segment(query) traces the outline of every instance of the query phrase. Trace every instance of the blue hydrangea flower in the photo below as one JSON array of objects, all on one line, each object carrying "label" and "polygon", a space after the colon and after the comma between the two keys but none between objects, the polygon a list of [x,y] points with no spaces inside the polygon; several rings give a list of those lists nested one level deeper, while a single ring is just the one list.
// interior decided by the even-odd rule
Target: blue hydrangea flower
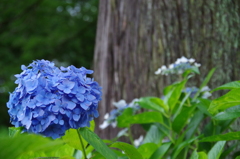
[{"label": "blue hydrangea flower", "polygon": [[31,133],[40,134],[48,137],[52,137],[53,139],[58,138],[64,135],[66,130],[72,128],[76,129],[82,127],[90,126],[90,121],[99,116],[97,109],[98,103],[101,99],[101,88],[97,82],[87,76],[87,74],[92,74],[93,70],[87,70],[85,67],[77,68],[73,66],[57,68],[54,63],[46,60],[36,60],[28,66],[21,65],[22,73],[15,75],[17,79],[14,83],[18,84],[13,93],[10,93],[10,98],[7,104],[11,122],[15,127],[24,127],[24,131]]}]

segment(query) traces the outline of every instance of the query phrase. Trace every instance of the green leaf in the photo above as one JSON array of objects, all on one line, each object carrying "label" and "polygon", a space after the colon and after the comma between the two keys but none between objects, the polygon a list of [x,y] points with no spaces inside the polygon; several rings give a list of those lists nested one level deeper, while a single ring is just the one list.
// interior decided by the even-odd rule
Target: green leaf
[{"label": "green leaf", "polygon": [[135,147],[129,144],[121,142],[115,142],[117,143],[113,143],[113,144],[109,146],[112,147],[117,148],[123,151],[129,158],[130,159],[143,159],[142,155],[141,155]]},{"label": "green leaf", "polygon": [[224,110],[230,107],[237,106],[235,105],[240,105],[240,89],[234,89],[232,90],[226,94],[212,101],[208,110],[211,114],[215,114],[218,110]]},{"label": "green leaf", "polygon": [[198,152],[199,158],[197,159],[208,159],[208,157],[206,153],[204,152]]},{"label": "green leaf", "polygon": [[[75,159],[75,158],[71,156],[68,156],[59,158],[60,159]],[[43,159],[43,158],[42,157],[42,159]]]},{"label": "green leaf", "polygon": [[[76,149],[83,151],[79,138],[78,134],[77,130],[78,131],[77,129],[71,129],[67,130],[65,134],[62,138],[64,142],[65,142],[69,145]],[[95,123],[93,119],[90,123],[90,128],[88,128],[92,131],[94,131]],[[83,143],[84,147],[86,147],[88,143],[83,138]]]},{"label": "green leaf", "polygon": [[132,108],[128,108],[124,110],[123,114],[117,117],[117,121],[118,127],[128,127],[133,124],[139,124],[152,123],[156,122],[161,123],[163,123],[163,121],[161,113],[157,112],[146,112],[134,115],[131,114],[133,114],[133,110],[130,109]]},{"label": "green leaf", "polygon": [[177,158],[179,154],[185,147],[189,145],[198,138],[201,136],[198,136],[187,140],[183,142],[178,145],[177,146],[174,150],[173,153],[172,159],[173,159]]},{"label": "green leaf", "polygon": [[220,141],[216,143],[208,153],[208,158],[211,159],[218,159],[219,158],[221,154],[223,149],[226,142],[227,141]]},{"label": "green leaf", "polygon": [[14,127],[9,127],[9,136],[12,137],[13,137],[21,133],[23,129],[23,127],[16,127],[18,128]]},{"label": "green leaf", "polygon": [[165,96],[164,101],[164,102],[168,104],[168,106],[172,109],[174,109],[175,106],[178,101],[184,87],[187,81],[187,79],[185,80],[181,81],[183,82],[175,83],[171,89],[170,93],[169,91],[168,94]]},{"label": "green leaf", "polygon": [[181,111],[184,104],[190,95],[192,93],[190,92],[188,93],[187,93],[183,99],[182,99],[180,104],[177,108],[176,112],[174,112],[174,114],[173,119],[177,118],[175,117],[178,116]]},{"label": "green leaf", "polygon": [[147,132],[145,137],[143,141],[143,143],[154,143],[158,145],[162,144],[161,143],[161,141],[166,135],[160,131],[158,127],[154,124],[153,124]]},{"label": "green leaf", "polygon": [[190,106],[192,107],[183,107],[180,113],[174,120],[172,124],[172,127],[174,131],[178,133],[184,128],[188,121],[191,118],[192,114],[193,110],[194,112],[195,106]]},{"label": "green leaf", "polygon": [[203,113],[202,112],[198,110],[198,111],[195,112],[194,115],[191,120],[187,127],[186,132],[186,139],[190,139],[196,131],[200,123],[204,117]]},{"label": "green leaf", "polygon": [[143,108],[144,108],[157,111],[162,112],[168,112],[169,109],[167,105],[163,103],[165,102],[161,99],[156,97],[143,97],[142,99],[141,97],[137,103]]},{"label": "green leaf", "polygon": [[31,134],[20,134],[14,137],[2,136],[0,136],[0,150],[1,148],[0,154],[0,158],[9,159],[16,159],[20,157],[24,154],[26,159],[26,154],[32,152],[31,156],[28,158],[38,157],[40,157],[35,155],[38,154],[45,154],[45,152],[48,152],[56,150],[61,146],[63,145],[63,142],[59,141],[54,141],[48,138],[37,135]]},{"label": "green leaf", "polygon": [[189,69],[188,69],[185,71],[184,72],[182,75],[183,77],[187,77],[190,73],[193,73],[200,74],[200,72],[198,68],[199,67],[193,66]]},{"label": "green leaf", "polygon": [[199,157],[199,155],[196,150],[194,150],[190,158],[191,159],[198,159]]},{"label": "green leaf", "polygon": [[195,95],[193,99],[196,99],[199,95],[201,91],[202,88],[207,85],[211,78],[216,69],[214,68],[212,69],[211,69],[206,77],[200,86],[198,91]]},{"label": "green leaf", "polygon": [[199,103],[196,104],[198,105],[196,105],[200,111],[201,111],[205,114],[209,116],[213,116],[208,112],[209,107],[211,103],[211,100],[208,99],[198,98]]},{"label": "green leaf", "polygon": [[239,117],[240,117],[240,112],[221,112],[219,113],[213,117],[213,119],[218,120],[226,120],[233,119]]},{"label": "green leaf", "polygon": [[208,142],[223,141],[238,140],[240,139],[240,132],[232,132],[224,134],[210,136],[206,137],[199,141],[202,142]]},{"label": "green leaf", "polygon": [[162,159],[162,158],[164,155],[168,150],[171,144],[171,142],[166,142],[168,143],[163,143],[152,155],[150,158],[151,159]]},{"label": "green leaf", "polygon": [[158,147],[157,144],[151,143],[144,143],[146,144],[142,144],[138,149],[139,153],[141,153],[143,158],[148,158],[146,159],[150,158],[150,157],[155,151]]},{"label": "green leaf", "polygon": [[96,150],[97,151],[107,159],[117,159],[117,155],[110,149],[108,147],[96,134],[87,128],[80,128],[79,130],[81,135],[89,144],[93,146]]},{"label": "green leaf", "polygon": [[226,148],[226,150],[225,148],[220,157],[221,159],[226,158],[229,156],[231,156],[229,155],[237,149],[234,148],[237,148],[238,144],[238,142],[234,143],[236,144],[231,144],[231,146]]},{"label": "green leaf", "polygon": [[219,90],[225,90],[225,89],[229,90],[233,89],[240,88],[240,81],[232,81],[234,82],[227,83],[212,90],[211,92],[213,92]]}]

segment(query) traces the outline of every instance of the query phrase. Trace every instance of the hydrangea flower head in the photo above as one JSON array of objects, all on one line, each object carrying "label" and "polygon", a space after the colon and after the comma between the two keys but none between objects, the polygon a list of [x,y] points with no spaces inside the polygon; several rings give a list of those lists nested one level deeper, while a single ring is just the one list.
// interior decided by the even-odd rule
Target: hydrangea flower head
[{"label": "hydrangea flower head", "polygon": [[38,134],[54,138],[52,139],[58,138],[64,135],[66,130],[72,128],[76,129],[82,127],[90,126],[90,121],[99,116],[97,111],[98,103],[101,99],[101,88],[97,82],[86,76],[94,72],[83,67],[77,68],[73,66],[57,68],[54,63],[46,60],[38,60],[33,62],[28,66],[21,65],[22,73],[15,75],[17,79],[15,83],[19,85],[15,88],[14,92],[10,93],[10,98],[7,104],[11,122],[16,127],[23,127],[26,132]]},{"label": "hydrangea flower head", "polygon": [[182,56],[183,57],[179,58],[175,61],[175,63],[170,64],[168,68],[164,65],[156,71],[155,72],[156,75],[160,74],[164,75],[175,74],[180,74],[184,73],[184,71],[188,70],[194,67],[199,67],[202,65],[197,63],[196,64],[195,59],[192,58],[188,59],[186,57]]}]

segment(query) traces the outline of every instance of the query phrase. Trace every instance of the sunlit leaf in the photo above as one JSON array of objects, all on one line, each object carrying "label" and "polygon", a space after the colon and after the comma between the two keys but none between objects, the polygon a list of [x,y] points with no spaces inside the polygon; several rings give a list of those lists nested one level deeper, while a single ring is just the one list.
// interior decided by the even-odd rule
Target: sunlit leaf
[{"label": "sunlit leaf", "polygon": [[139,153],[141,153],[143,158],[149,158],[155,151],[158,147],[157,144],[153,143],[146,143],[142,145],[140,145],[140,147],[138,149]]},{"label": "sunlit leaf", "polygon": [[144,108],[157,111],[162,112],[168,112],[168,108],[169,109],[167,105],[163,103],[165,102],[161,99],[156,97],[142,97],[144,98],[140,98],[138,102],[139,105],[143,108]]},{"label": "sunlit leaf", "polygon": [[[76,149],[83,151],[80,141],[78,131],[77,129],[71,129],[67,130],[65,134],[62,138],[64,141],[65,142],[69,145]],[[92,131],[94,131],[95,123],[93,119],[90,123],[90,128],[88,128]],[[86,147],[88,143],[83,139],[83,143],[84,147]]]},{"label": "sunlit leaf", "polygon": [[232,90],[226,94],[212,101],[208,110],[211,114],[215,114],[219,110],[224,110],[230,107],[237,106],[235,105],[240,105],[240,89],[234,89]]},{"label": "sunlit leaf", "polygon": [[176,83],[172,86],[174,87],[171,87],[171,91],[168,92],[164,99],[164,102],[168,104],[168,106],[172,109],[174,109],[175,106],[178,101],[179,98],[185,85],[187,81],[188,80],[183,80],[182,82]]}]

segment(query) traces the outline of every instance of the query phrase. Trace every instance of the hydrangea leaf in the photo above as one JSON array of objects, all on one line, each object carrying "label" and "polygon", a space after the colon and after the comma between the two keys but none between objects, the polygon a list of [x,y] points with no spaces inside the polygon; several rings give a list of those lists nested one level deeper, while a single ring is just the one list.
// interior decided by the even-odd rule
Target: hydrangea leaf
[{"label": "hydrangea leaf", "polygon": [[146,112],[134,115],[133,114],[133,109],[131,108],[126,108],[121,115],[117,117],[117,123],[119,127],[128,127],[133,124],[139,124],[152,123],[156,122],[161,123],[163,123],[163,119],[161,113],[157,112]]},{"label": "hydrangea leaf", "polygon": [[123,151],[125,155],[126,154],[129,158],[130,159],[143,159],[143,157],[135,147],[129,144],[121,142],[116,142],[112,144],[111,143],[110,147],[117,148]]},{"label": "hydrangea leaf", "polygon": [[209,136],[204,138],[199,141],[201,142],[210,142],[223,141],[238,140],[240,139],[240,132],[231,132],[229,133],[224,134]]},{"label": "hydrangea leaf", "polygon": [[[65,141],[68,145],[73,147],[74,148],[82,151],[82,149],[78,134],[77,129],[70,129],[68,130],[67,130],[65,135],[62,137],[63,141]],[[95,122],[92,120],[90,123],[90,128],[88,128],[92,131],[94,131],[95,126]],[[83,143],[84,147],[86,147],[88,143],[87,142],[87,141],[83,139]]]},{"label": "hydrangea leaf", "polygon": [[163,143],[151,156],[150,159],[162,159],[162,158],[164,155],[168,150],[172,143],[170,142],[165,142],[167,143]]},{"label": "hydrangea leaf", "polygon": [[239,100],[240,92],[240,88],[238,89],[234,89],[229,92],[226,94],[216,99],[215,99],[212,101],[208,110],[211,114],[216,114],[219,110],[222,111],[228,108],[238,105],[240,105],[240,98]]},{"label": "hydrangea leaf", "polygon": [[[95,133],[90,130],[86,128],[80,128],[80,130],[79,130],[81,135],[88,143],[94,147],[96,151],[97,151],[106,158],[109,159],[117,159],[117,155],[100,139]],[[140,159],[139,157],[138,159]]]},{"label": "hydrangea leaf", "polygon": [[208,158],[211,159],[219,159],[223,149],[226,142],[227,141],[218,141],[212,148],[208,153]]},{"label": "hydrangea leaf", "polygon": [[164,113],[165,112],[163,111],[168,112],[168,105],[164,104],[164,101],[162,99],[155,97],[143,97],[142,99],[141,97],[137,103],[143,108],[149,109],[157,111],[162,112]]},{"label": "hydrangea leaf", "polygon": [[233,89],[240,88],[240,81],[232,81],[234,82],[227,83],[212,90],[212,92],[215,91],[219,90],[223,90],[228,89],[229,90]]}]

